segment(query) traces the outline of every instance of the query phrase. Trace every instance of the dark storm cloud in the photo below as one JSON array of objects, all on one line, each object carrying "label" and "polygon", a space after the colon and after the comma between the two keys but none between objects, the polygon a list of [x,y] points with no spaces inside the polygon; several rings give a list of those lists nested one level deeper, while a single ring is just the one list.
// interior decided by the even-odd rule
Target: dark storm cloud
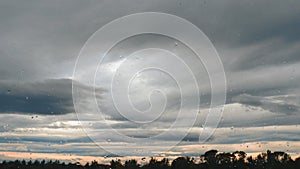
[{"label": "dark storm cloud", "polygon": [[19,95],[21,96],[4,95],[0,95],[0,100],[2,104],[0,108],[1,113],[21,113],[40,114],[44,115],[47,114],[63,114],[71,112],[71,111],[66,109],[65,105],[70,105],[70,99],[62,98],[55,96],[40,95],[38,96],[31,96],[29,93],[26,97],[30,96],[30,99],[25,99],[25,96]]},{"label": "dark storm cloud", "polygon": [[276,99],[260,97],[258,96],[253,96],[245,94],[242,94],[242,95],[232,98],[232,101],[247,105],[250,105],[263,108],[272,112],[276,112],[283,113],[287,115],[293,114],[298,112],[300,109],[298,105],[291,104],[285,101],[277,102],[276,103]]},{"label": "dark storm cloud", "polygon": [[[47,1],[41,1],[33,3],[17,1],[2,2],[1,6],[0,15],[1,23],[0,28],[1,40],[0,44],[1,53],[0,72],[2,79],[8,79],[17,78],[23,75],[28,75],[25,79],[37,78],[41,79],[45,76],[52,77],[70,76],[73,68],[75,59],[80,49],[89,36],[106,23],[121,16],[137,12],[153,11],[164,12],[174,14],[184,18],[190,21],[204,31],[217,45],[217,47],[228,46],[235,48],[241,46],[247,46],[250,44],[255,44],[270,39],[279,38],[284,39],[285,43],[289,44],[299,39],[299,2],[297,1],[261,1],[242,1],[238,2],[230,0],[220,2],[216,1],[197,1],[193,0],[186,3],[182,3],[175,1],[154,1],[135,7],[133,1],[119,2],[119,5],[111,1],[91,2],[72,1],[72,4],[67,1],[54,3]],[[260,57],[264,51],[257,51],[252,58]],[[245,62],[249,63],[248,68],[255,64],[246,59]],[[31,65],[33,60],[38,64]],[[273,59],[266,59],[266,63],[269,61]],[[237,65],[238,67],[245,68],[244,66]],[[278,47],[273,46],[275,50]]]},{"label": "dark storm cloud", "polygon": [[268,41],[262,42],[255,47],[251,51],[243,53],[243,55],[241,56],[237,56],[240,58],[229,68],[235,71],[243,71],[258,68],[256,67],[277,66],[284,66],[287,64],[295,63],[300,61],[300,59],[299,52],[300,54],[299,42],[292,43],[292,42],[287,43],[287,42],[281,39],[273,39]]},{"label": "dark storm cloud", "polygon": [[222,23],[227,30],[222,32],[226,35],[232,36],[237,41],[233,42],[233,46],[246,46],[252,44],[258,43],[264,41],[268,39],[273,39],[277,38],[284,39],[286,43],[290,43],[296,41],[300,38],[299,33],[300,24],[299,19],[300,14],[299,9],[299,2],[290,0],[291,1],[273,1],[271,2],[266,0],[260,1],[242,1],[238,2],[228,0],[230,1],[222,2],[225,4],[224,8],[219,8],[221,10],[216,12],[224,15],[220,18],[224,19]]},{"label": "dark storm cloud", "polygon": [[[251,38],[249,35],[248,39],[242,39],[238,42],[241,44],[246,43],[253,43],[261,41],[263,41],[266,39],[278,38],[282,38],[285,42],[289,44],[293,42],[298,41],[300,37],[300,23],[299,19],[300,15],[299,11],[294,11],[297,10],[293,7],[289,6],[285,6],[287,11],[288,10],[292,10],[289,14],[288,13],[289,17],[283,19],[273,24],[269,25],[266,24],[265,27],[258,30],[255,31],[257,32],[251,32],[256,35]],[[275,19],[276,15],[276,14],[280,14],[280,12],[276,13],[276,11],[273,11],[272,14],[267,14],[272,16],[268,19]],[[264,9],[265,13],[269,12],[270,11]]]},{"label": "dark storm cloud", "polygon": [[[72,82],[76,83],[77,86],[85,93],[92,91],[90,87],[71,80],[72,79],[48,79],[43,81],[28,82],[10,81],[0,81],[0,86],[1,90],[0,95],[0,103],[1,101],[0,109],[0,113],[13,113],[30,114],[53,115],[57,115],[71,113],[75,112],[73,104],[72,93]],[[95,88],[95,92],[97,93],[97,97],[101,100],[101,95],[105,90],[99,88]]]},{"label": "dark storm cloud", "polygon": [[2,1],[0,7],[0,18],[1,22],[0,29],[0,34],[1,38],[0,45],[0,74],[2,79],[38,80],[52,78],[71,77],[76,59],[81,48],[91,35],[105,24],[121,16],[130,14],[133,12],[142,12],[150,8],[154,8],[156,5],[152,3],[146,3],[137,8],[129,2],[118,2],[118,4],[110,1],[91,1],[87,2],[79,1],[58,1],[54,2],[46,1],[41,1],[37,2],[33,1],[25,2],[12,0],[14,1]]},{"label": "dark storm cloud", "polygon": [[0,103],[1,101],[0,110],[1,113],[13,113],[36,114],[46,115],[64,114],[74,112],[73,108],[72,99],[72,81],[68,79],[53,79],[49,80],[46,80],[42,82],[23,83],[13,82],[2,82],[1,84]]}]

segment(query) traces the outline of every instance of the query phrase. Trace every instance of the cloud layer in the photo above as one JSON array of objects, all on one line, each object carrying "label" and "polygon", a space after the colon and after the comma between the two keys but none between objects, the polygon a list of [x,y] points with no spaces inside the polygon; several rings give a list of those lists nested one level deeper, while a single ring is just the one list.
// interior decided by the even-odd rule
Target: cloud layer
[{"label": "cloud layer", "polygon": [[[208,141],[208,147],[225,147],[224,151],[248,147],[235,147],[249,143],[253,149],[260,151],[263,143],[279,149],[285,144],[284,150],[293,150],[299,144],[300,98],[300,29],[300,4],[296,1],[260,1],[255,2],[226,0],[221,2],[211,1],[191,1],[187,2],[171,1],[154,1],[137,4],[131,0],[118,4],[107,0],[99,2],[83,2],[79,1],[49,2],[45,1],[33,2],[19,2],[7,1],[0,2],[0,104],[0,140],[2,151],[53,153],[72,153],[80,155],[102,155],[108,153],[98,148],[81,128],[81,123],[87,124],[90,130],[106,131],[107,124],[123,134],[138,138],[144,138],[154,135],[171,126],[175,119],[180,108],[180,94],[175,81],[167,75],[154,72],[141,74],[138,81],[133,81],[131,97],[136,108],[143,110],[149,108],[148,96],[150,89],[159,88],[168,93],[165,114],[150,124],[133,123],[117,111],[110,94],[110,79],[126,56],[119,57],[120,52],[130,53],[140,48],[152,46],[164,48],[181,55],[196,76],[200,91],[200,111],[195,120],[190,112],[196,110],[191,104],[182,110],[187,121],[196,120],[194,126],[180,144],[171,151],[186,154],[193,154],[193,148],[198,147],[197,142],[209,110],[211,90],[207,73],[200,60],[194,59],[191,51],[182,44],[166,37],[147,35],[132,38],[118,44],[109,57],[104,60],[96,81],[96,93],[98,106],[105,115],[106,121],[98,121],[97,117],[87,115],[85,120],[79,123],[73,106],[72,93],[72,74],[79,51],[89,37],[102,26],[116,18],[133,13],[151,11],[170,13],[186,19],[200,28],[209,38],[216,47],[224,66],[228,88],[224,113],[218,129]],[[173,67],[175,62],[148,57],[144,60],[132,60],[133,67],[145,63],[166,62]],[[125,151],[120,140],[112,135],[110,141],[97,144],[111,144],[121,151]],[[157,145],[174,141],[172,136],[157,140]],[[191,103],[196,91],[184,90],[189,97],[187,102]],[[185,81],[185,74],[178,68],[176,75]],[[92,89],[85,84],[79,84],[86,93]],[[86,100],[81,104],[89,110],[90,100]],[[191,89],[190,81],[181,85],[186,89]],[[178,128],[178,133],[184,132],[186,128]],[[143,154],[143,152],[129,152],[129,154]],[[89,65],[86,65],[86,72],[91,71]],[[145,146],[145,152],[152,148]],[[294,144],[286,146],[287,141]],[[157,99],[155,105],[162,101]]]}]

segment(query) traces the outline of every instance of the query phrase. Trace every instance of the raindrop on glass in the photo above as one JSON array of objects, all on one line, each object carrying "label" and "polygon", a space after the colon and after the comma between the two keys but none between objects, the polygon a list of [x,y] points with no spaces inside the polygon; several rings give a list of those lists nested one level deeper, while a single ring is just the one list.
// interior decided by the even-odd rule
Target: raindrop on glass
[{"label": "raindrop on glass", "polygon": [[8,128],[8,124],[6,124],[2,127],[5,129],[7,129]]}]

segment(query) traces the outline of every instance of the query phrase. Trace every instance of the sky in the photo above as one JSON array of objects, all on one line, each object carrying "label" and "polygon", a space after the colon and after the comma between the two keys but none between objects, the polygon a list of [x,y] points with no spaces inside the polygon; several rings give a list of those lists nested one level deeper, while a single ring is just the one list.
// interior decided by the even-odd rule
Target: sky
[{"label": "sky", "polygon": [[[283,1],[236,1],[232,0],[214,1],[184,1],[170,0],[134,1],[130,0],[122,1],[101,0],[79,1],[0,1],[0,158],[5,159],[20,158],[20,154],[26,154],[24,158],[38,158],[44,158],[51,154],[55,157],[62,156],[76,160],[90,159],[91,157],[123,155],[128,156],[146,156],[150,154],[160,156],[189,155],[199,155],[210,149],[225,151],[243,150],[249,153],[261,152],[267,149],[285,151],[299,157],[300,147],[300,85],[300,2],[291,0]],[[206,68],[190,49],[182,43],[166,36],[147,34],[131,37],[115,45],[103,60],[95,76],[96,102],[105,118],[101,120],[89,111],[91,101],[82,96],[81,111],[76,114],[72,94],[72,82],[82,90],[90,90],[89,86],[73,76],[75,65],[81,49],[95,32],[107,23],[126,15],[143,12],[161,12],[178,16],[197,26],[209,39],[217,51],[225,72],[219,72],[215,65],[210,67],[214,74],[226,74],[226,101],[224,105],[224,111],[217,129],[205,143],[199,143],[199,133],[204,130],[205,120],[209,112],[211,88]],[[185,115],[178,119],[183,122],[180,127],[150,143],[125,144],[122,136],[137,138],[145,138],[156,135],[169,128],[178,117],[178,109]],[[173,74],[155,70],[143,71],[132,79],[130,86],[123,85],[124,81],[112,83],[114,76],[119,72],[125,76],[150,64],[166,66]],[[149,112],[140,116],[131,116],[135,121],[125,118],[116,107],[116,102],[128,113],[131,109],[124,107],[129,99],[136,109]],[[138,51],[148,47],[165,49],[179,55],[179,60],[159,50],[151,51]],[[188,75],[186,70],[191,70],[194,75],[201,94],[199,98]],[[166,152],[161,149],[165,143],[177,145]],[[146,124],[142,121],[150,119],[159,111],[159,118]],[[89,74],[92,66],[88,64],[82,64],[86,69],[82,72]],[[107,126],[111,127],[120,134],[115,136]],[[200,100],[200,107],[195,106],[195,98]],[[178,66],[183,60],[188,67]],[[128,86],[129,96],[123,95]],[[184,139],[178,140],[177,135],[184,135]],[[150,94],[155,89],[160,89],[158,93]],[[196,117],[191,113],[199,110]],[[174,28],[164,27],[171,32]],[[216,84],[216,88],[220,87],[221,82]],[[113,150],[107,153],[104,149]],[[181,101],[181,96],[187,97]],[[183,102],[184,107],[179,106]],[[132,55],[136,51],[140,52]]]}]

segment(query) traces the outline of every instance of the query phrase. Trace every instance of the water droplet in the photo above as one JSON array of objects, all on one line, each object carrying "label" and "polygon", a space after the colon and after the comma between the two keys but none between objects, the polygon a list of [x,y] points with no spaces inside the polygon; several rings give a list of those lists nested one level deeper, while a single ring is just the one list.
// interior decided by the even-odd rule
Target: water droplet
[{"label": "water droplet", "polygon": [[122,58],[124,56],[121,55],[118,57]]},{"label": "water droplet", "polygon": [[5,129],[7,129],[8,128],[8,124],[6,124],[2,127]]},{"label": "water droplet", "polygon": [[11,90],[9,88],[7,91],[7,94],[10,94],[11,92]]},{"label": "water droplet", "polygon": [[111,139],[109,138],[108,137],[107,142],[111,142]]},{"label": "water droplet", "polygon": [[234,128],[232,125],[230,129],[233,130]]},{"label": "water droplet", "polygon": [[174,44],[176,48],[178,46],[178,42],[176,42]]},{"label": "water droplet", "polygon": [[26,99],[27,100],[30,98],[27,96]]}]

